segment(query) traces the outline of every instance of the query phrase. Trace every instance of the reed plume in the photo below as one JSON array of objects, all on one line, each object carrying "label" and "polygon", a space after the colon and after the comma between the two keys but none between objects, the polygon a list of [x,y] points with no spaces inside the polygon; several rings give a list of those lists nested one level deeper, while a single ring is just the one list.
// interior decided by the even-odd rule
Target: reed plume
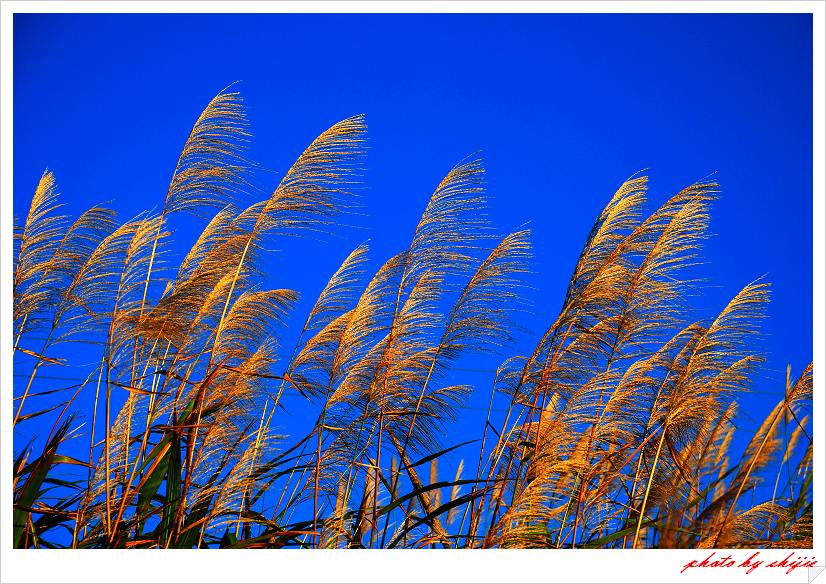
[{"label": "reed plume", "polygon": [[[159,211],[119,222],[112,210],[96,205],[72,221],[62,212],[54,174],[42,173],[25,220],[15,228],[13,303],[15,368],[25,382],[15,389],[15,426],[20,430],[51,422],[47,438],[14,445],[14,543],[15,547],[306,548],[596,548],[811,547],[812,537],[811,364],[795,380],[789,371],[782,398],[750,437],[744,439],[738,416],[760,371],[759,325],[770,297],[768,282],[749,282],[715,315],[693,310],[689,298],[703,293],[696,274],[718,186],[708,179],[688,186],[649,212],[647,177],[635,176],[620,185],[587,234],[557,314],[527,352],[518,350],[527,334],[519,325],[531,259],[530,230],[499,235],[485,218],[484,166],[477,157],[460,161],[436,185],[406,246],[379,260],[379,269],[369,273],[371,248],[365,243],[347,253],[306,312],[301,314],[295,274],[266,274],[266,240],[332,231],[337,217],[353,209],[365,144],[366,121],[360,114],[334,124],[312,141],[266,197],[255,202],[254,170],[244,151],[251,136],[239,93],[224,90],[211,100],[187,135]],[[472,392],[490,390],[488,413],[477,435],[459,436],[454,431]],[[171,226],[180,211],[204,219],[202,231],[183,254]],[[475,387],[463,379],[461,364],[468,356],[491,365],[491,387]],[[79,384],[61,388],[40,370],[70,365],[87,368]],[[287,410],[298,402],[301,420],[290,420]],[[82,361],[69,350],[88,342]]]}]

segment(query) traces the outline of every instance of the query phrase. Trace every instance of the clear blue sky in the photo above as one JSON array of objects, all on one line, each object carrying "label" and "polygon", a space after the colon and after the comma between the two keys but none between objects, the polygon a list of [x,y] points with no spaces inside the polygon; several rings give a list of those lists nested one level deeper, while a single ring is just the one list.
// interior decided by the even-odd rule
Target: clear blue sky
[{"label": "clear blue sky", "polygon": [[[276,284],[300,290],[309,302],[345,255],[358,243],[371,238],[373,267],[406,246],[432,189],[455,162],[480,149],[487,165],[492,222],[503,233],[529,221],[535,249],[531,297],[537,316],[526,320],[538,336],[558,309],[579,250],[594,218],[622,180],[639,170],[650,169],[653,201],[661,201],[681,187],[715,171],[724,193],[712,210],[712,238],[706,245],[701,273],[713,285],[695,302],[702,311],[719,310],[743,285],[763,275],[774,284],[763,343],[769,362],[754,389],[781,394],[786,362],[798,372],[812,359],[812,23],[807,15],[21,15],[14,20],[14,210],[22,217],[40,173],[47,164],[54,172],[68,208],[74,214],[94,202],[109,201],[125,219],[149,207],[160,209],[178,153],[197,114],[215,93],[236,79],[246,100],[255,136],[251,157],[276,172],[267,178],[270,188],[311,139],[332,123],[357,113],[367,113],[370,139],[362,217],[325,244],[277,242],[284,253],[270,254],[268,272],[287,275]],[[744,410],[759,420],[775,398],[756,393]],[[192,226],[180,221],[177,235],[182,245],[191,243]],[[479,402],[486,403],[491,374],[473,380],[481,384]],[[531,337],[513,352],[528,351]]]}]

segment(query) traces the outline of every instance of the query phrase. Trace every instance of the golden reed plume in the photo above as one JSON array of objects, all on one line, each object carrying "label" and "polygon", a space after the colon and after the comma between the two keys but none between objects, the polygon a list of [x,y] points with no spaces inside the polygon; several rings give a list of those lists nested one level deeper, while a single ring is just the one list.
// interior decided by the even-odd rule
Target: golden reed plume
[{"label": "golden reed plume", "polygon": [[[14,423],[22,435],[49,434],[14,448],[14,546],[94,548],[293,547],[596,548],[811,547],[812,539],[811,365],[795,380],[789,371],[782,398],[750,438],[739,439],[737,415],[762,361],[756,343],[770,287],[764,282],[749,283],[711,319],[692,319],[687,299],[702,290],[689,269],[697,264],[718,186],[710,180],[692,184],[647,213],[647,177],[634,176],[619,187],[588,233],[558,312],[527,354],[500,359],[524,333],[517,323],[530,262],[530,232],[524,228],[500,237],[484,218],[484,167],[476,157],[459,162],[438,182],[406,246],[368,274],[370,247],[363,243],[344,257],[308,310],[296,317],[299,294],[288,288],[266,288],[264,255],[273,238],[331,231],[337,216],[353,209],[366,133],[363,115],[333,124],[308,146],[268,195],[252,205],[254,164],[244,155],[250,134],[240,95],[227,88],[211,100],[186,137],[160,211],[117,222],[113,211],[96,205],[72,221],[61,213],[55,178],[47,169],[37,184],[28,215],[15,232],[13,303],[15,367],[24,383],[15,388]],[[472,354],[496,367],[486,417],[476,437],[452,432],[474,387],[463,379],[462,359]],[[180,211],[202,218],[206,225],[185,254],[173,240],[170,223]],[[80,383],[63,388],[41,370],[68,365],[86,369]],[[62,344],[74,347],[78,362],[68,363],[57,348]],[[297,318],[302,328],[284,335]]]}]

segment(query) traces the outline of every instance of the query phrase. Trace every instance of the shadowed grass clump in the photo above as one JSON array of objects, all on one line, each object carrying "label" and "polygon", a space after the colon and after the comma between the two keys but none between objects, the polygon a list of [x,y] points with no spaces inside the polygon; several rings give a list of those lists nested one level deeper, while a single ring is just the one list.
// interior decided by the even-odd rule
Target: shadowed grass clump
[{"label": "shadowed grass clump", "polygon": [[[113,211],[96,205],[72,221],[61,213],[54,176],[46,170],[36,188],[28,215],[16,228],[13,291],[15,373],[14,543],[15,547],[273,547],[333,548],[812,547],[811,365],[795,379],[789,372],[783,397],[751,437],[735,441],[735,417],[762,359],[753,348],[769,285],[749,283],[712,319],[693,321],[685,299],[697,286],[684,273],[696,262],[718,186],[710,181],[688,186],[647,215],[645,176],[622,183],[588,233],[561,307],[530,353],[499,362],[497,354],[512,347],[530,249],[527,229],[498,238],[483,217],[483,166],[473,158],[453,167],[433,192],[407,247],[385,261],[375,274],[366,274],[367,244],[353,250],[332,275],[307,314],[294,315],[298,291],[266,287],[265,240],[329,230],[339,214],[350,209],[367,128],[361,115],[338,122],[313,140],[267,198],[246,207],[254,165],[243,154],[250,136],[240,96],[226,89],[213,99],[194,124],[173,172],[162,209],[119,223]],[[483,355],[496,369],[487,417],[477,437],[448,432],[472,389],[452,366],[468,354]],[[171,240],[169,222],[183,212],[208,221],[187,254]],[[294,435],[280,435],[286,393],[303,400],[311,416],[290,424]],[[71,365],[84,371],[81,382],[69,387],[41,372]],[[294,346],[278,346],[286,326],[303,323]],[[60,357],[60,345],[84,348],[76,363]],[[467,458],[447,468],[459,452]],[[39,436],[22,445],[18,436]]]}]

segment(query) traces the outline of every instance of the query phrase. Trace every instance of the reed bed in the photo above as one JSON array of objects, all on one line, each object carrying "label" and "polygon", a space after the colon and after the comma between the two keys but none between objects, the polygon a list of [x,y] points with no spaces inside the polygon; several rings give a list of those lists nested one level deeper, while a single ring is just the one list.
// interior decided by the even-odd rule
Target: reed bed
[{"label": "reed bed", "polygon": [[[807,548],[812,546],[812,367],[788,377],[781,399],[751,436],[740,437],[734,422],[762,360],[754,348],[770,287],[760,280],[747,285],[713,318],[693,322],[685,299],[702,288],[686,275],[697,261],[718,186],[711,181],[692,184],[646,214],[647,179],[639,175],[620,185],[588,233],[557,315],[526,354],[510,356],[530,255],[530,233],[523,229],[499,238],[484,217],[483,165],[474,158],[459,163],[437,184],[407,247],[367,274],[367,244],[346,255],[307,314],[295,314],[298,291],[268,288],[266,241],[329,230],[352,206],[365,141],[366,121],[359,115],[332,125],[310,144],[268,196],[250,206],[236,206],[253,192],[246,150],[250,133],[239,93],[225,89],[211,101],[194,124],[177,161],[161,211],[120,222],[111,209],[96,205],[73,219],[61,214],[55,177],[47,170],[38,181],[27,217],[16,223],[13,292],[15,376],[14,546],[26,548],[413,548]],[[472,391],[490,393],[491,406],[477,436],[457,436],[449,431]],[[68,365],[57,348],[85,343],[83,381],[70,387],[44,374]],[[471,354],[497,370],[491,388],[462,385],[454,364]],[[204,230],[184,255],[168,231],[179,213],[204,218]],[[306,429],[284,435],[287,394],[304,402]],[[279,345],[285,331],[300,327],[294,347]]]}]

